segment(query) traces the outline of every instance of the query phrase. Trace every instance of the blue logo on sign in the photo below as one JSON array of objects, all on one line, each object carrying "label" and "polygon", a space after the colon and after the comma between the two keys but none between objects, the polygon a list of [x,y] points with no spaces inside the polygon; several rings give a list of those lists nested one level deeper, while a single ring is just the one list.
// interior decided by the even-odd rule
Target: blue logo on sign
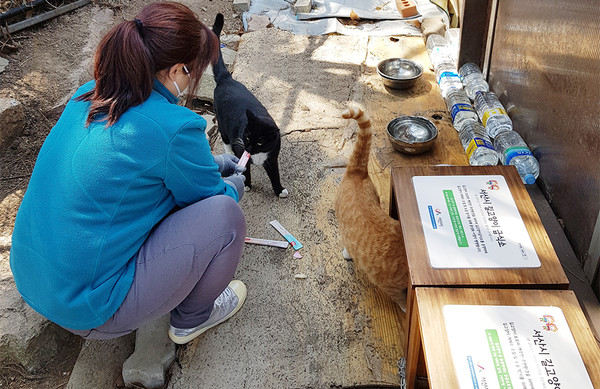
[{"label": "blue logo on sign", "polygon": [[437,225],[436,223],[433,209],[431,205],[429,205],[428,208],[431,221],[433,229],[437,229]]},{"label": "blue logo on sign", "polygon": [[475,389],[479,389],[478,381],[477,378],[474,367],[473,361],[471,356],[467,356],[467,361],[472,380],[473,388]]}]

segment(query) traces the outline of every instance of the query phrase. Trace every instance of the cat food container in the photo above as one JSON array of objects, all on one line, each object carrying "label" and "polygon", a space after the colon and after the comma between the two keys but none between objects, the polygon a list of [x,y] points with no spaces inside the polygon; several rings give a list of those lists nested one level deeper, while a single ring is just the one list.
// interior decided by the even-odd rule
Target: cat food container
[{"label": "cat food container", "polygon": [[406,89],[412,87],[423,72],[422,66],[418,63],[409,59],[395,58],[389,58],[380,62],[377,67],[377,72],[383,80],[384,85],[393,89]]},{"label": "cat food container", "polygon": [[438,134],[438,131],[434,123],[424,117],[416,116],[401,116],[390,121],[387,127],[387,131],[388,137],[394,149],[402,153],[409,154],[420,154],[430,150],[433,146]]}]

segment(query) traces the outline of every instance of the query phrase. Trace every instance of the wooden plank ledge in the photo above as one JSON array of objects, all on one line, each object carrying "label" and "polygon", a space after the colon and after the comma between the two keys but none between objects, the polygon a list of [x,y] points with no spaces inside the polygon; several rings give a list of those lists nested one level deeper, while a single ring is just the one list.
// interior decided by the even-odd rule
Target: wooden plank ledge
[{"label": "wooden plank ledge", "polygon": [[[451,119],[437,85],[422,37],[398,37],[393,40],[388,37],[371,37],[369,41],[367,58],[362,69],[362,75],[357,86],[356,96],[371,119],[374,133],[369,163],[370,176],[379,193],[382,209],[388,211],[390,202],[390,172],[392,166],[412,166],[445,164],[468,165],[468,161],[464,153],[457,133],[451,125]],[[399,358],[405,357],[407,322],[405,313],[385,295],[374,286],[365,281],[368,286],[365,296],[358,302],[371,317],[371,335],[378,355],[381,360],[381,371],[386,380],[397,378]],[[392,147],[386,135],[388,122],[399,115],[409,115],[424,116],[433,121],[439,132],[436,144],[432,150],[422,155],[406,155],[396,152]],[[405,90],[395,90],[385,87],[377,72],[377,62],[390,57],[408,58],[416,61],[423,66],[424,72],[413,88]]]},{"label": "wooden plank ledge", "polygon": [[[368,172],[379,193],[382,209],[388,210],[390,205],[391,166],[428,166],[442,164],[468,166],[468,161],[456,132],[451,124],[451,119],[437,85],[422,37],[399,37],[399,42],[394,42],[389,38],[371,38],[369,42],[369,54],[363,70],[360,93],[362,105],[371,118],[374,134]],[[571,284],[570,288],[575,292],[597,341],[600,328],[600,305],[554,214],[537,186],[528,187],[529,193],[546,231]],[[406,329],[404,313],[376,289],[372,288],[368,292],[364,302],[367,311],[372,312],[372,329],[374,337],[382,340],[378,348],[383,355],[397,354],[404,356],[405,345],[403,340]],[[421,155],[404,155],[395,151],[387,138],[387,123],[399,115],[411,115],[424,116],[433,121],[440,133],[433,149]],[[391,57],[411,58],[423,66],[424,72],[413,88],[406,90],[393,90],[384,86],[376,71],[378,61]],[[394,357],[383,361],[384,370],[391,374],[396,367]]]}]

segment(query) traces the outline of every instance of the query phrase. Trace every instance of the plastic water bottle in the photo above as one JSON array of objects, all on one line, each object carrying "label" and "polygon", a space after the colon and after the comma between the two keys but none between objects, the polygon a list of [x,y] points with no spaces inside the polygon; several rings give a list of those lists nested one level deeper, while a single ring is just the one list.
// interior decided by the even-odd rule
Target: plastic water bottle
[{"label": "plastic water bottle", "polygon": [[437,34],[431,34],[427,37],[426,44],[426,48],[429,53],[431,53],[432,52],[434,48],[447,46],[447,41],[445,37],[441,35]]},{"label": "plastic water bottle", "polygon": [[447,42],[447,45],[454,58],[458,58],[460,45],[460,34],[461,28],[448,28],[445,33],[444,36]]},{"label": "plastic water bottle", "polygon": [[443,36],[436,34],[432,34],[428,36],[426,43],[426,48],[428,52],[430,60],[435,70],[440,64],[445,63],[455,64],[456,60],[452,54],[451,48],[449,46],[447,40]]},{"label": "plastic water bottle", "polygon": [[470,165],[477,166],[492,165],[496,165],[499,159],[498,154],[495,149],[483,126],[477,121],[468,121],[462,128],[459,133],[459,137],[469,160]]},{"label": "plastic water bottle", "polygon": [[489,86],[485,79],[485,78],[477,65],[473,63],[466,63],[460,67],[459,72],[460,77],[467,95],[473,101],[477,92],[485,92],[489,91]]},{"label": "plastic water bottle", "polygon": [[442,96],[442,97],[446,98],[449,92],[454,89],[462,89],[463,85],[458,75],[454,66],[448,63],[441,63],[435,70],[436,79],[438,83]]},{"label": "plastic water bottle", "polygon": [[513,131],[506,131],[497,135],[493,142],[495,148],[499,154],[502,165],[512,165],[516,167],[523,182],[530,185],[534,184],[539,175],[539,164],[537,160],[533,155],[525,142],[517,132]]},{"label": "plastic water bottle", "polygon": [[448,111],[451,113],[453,126],[458,131],[462,130],[463,125],[470,121],[479,122],[479,119],[477,114],[469,99],[464,91],[460,89],[456,89],[449,91],[445,99]]},{"label": "plastic water bottle", "polygon": [[512,122],[499,99],[493,92],[481,92],[476,94],[474,104],[476,110],[481,121],[485,127],[488,134],[491,138],[495,138],[500,133],[504,131],[512,131],[513,129]]}]

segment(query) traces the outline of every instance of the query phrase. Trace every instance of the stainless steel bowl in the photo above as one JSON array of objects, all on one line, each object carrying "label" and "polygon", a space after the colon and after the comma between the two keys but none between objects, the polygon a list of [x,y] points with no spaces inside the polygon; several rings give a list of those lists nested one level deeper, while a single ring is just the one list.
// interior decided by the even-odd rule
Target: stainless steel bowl
[{"label": "stainless steel bowl", "polygon": [[384,84],[390,88],[395,89],[404,89],[412,87],[423,72],[422,66],[418,63],[409,59],[395,58],[389,58],[380,62],[377,67],[378,74],[382,77]]},{"label": "stainless steel bowl", "polygon": [[438,131],[434,123],[424,117],[416,116],[401,116],[391,120],[388,124],[387,129],[388,137],[395,150],[407,154],[418,154],[426,152],[432,148],[438,135]]}]

